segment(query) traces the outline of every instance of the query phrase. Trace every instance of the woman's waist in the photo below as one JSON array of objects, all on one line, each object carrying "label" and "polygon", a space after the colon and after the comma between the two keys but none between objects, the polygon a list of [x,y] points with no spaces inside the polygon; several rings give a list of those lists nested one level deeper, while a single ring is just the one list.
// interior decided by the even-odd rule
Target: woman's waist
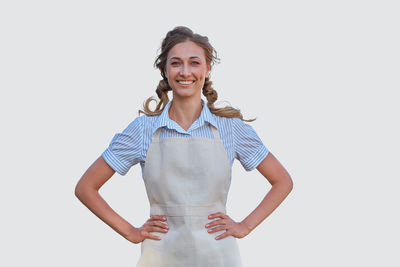
[{"label": "woman's waist", "polygon": [[213,213],[219,212],[226,213],[226,205],[220,202],[208,204],[202,205],[198,205],[176,204],[166,204],[150,203],[150,215],[155,215],[176,216],[201,216],[199,217],[207,216]]}]

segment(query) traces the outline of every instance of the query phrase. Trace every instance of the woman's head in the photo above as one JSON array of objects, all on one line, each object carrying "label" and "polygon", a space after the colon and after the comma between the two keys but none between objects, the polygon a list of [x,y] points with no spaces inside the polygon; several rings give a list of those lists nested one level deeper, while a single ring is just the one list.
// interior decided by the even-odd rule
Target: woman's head
[{"label": "woman's head", "polygon": [[215,63],[219,61],[217,54],[215,50],[209,42],[208,37],[200,35],[195,33],[190,29],[186,27],[182,26],[179,26],[170,31],[169,31],[163,40],[161,46],[161,52],[154,62],[155,67],[159,69],[162,77],[166,80],[165,72],[168,54],[173,47],[178,44],[183,42],[190,41],[194,43],[203,49],[206,62],[210,69]]},{"label": "woman's head", "polygon": [[[148,98],[143,105],[145,110],[139,110],[139,114],[143,113],[149,116],[153,116],[160,115],[166,105],[169,101],[168,92],[172,90],[171,86],[173,86],[176,92],[184,94],[192,94],[201,88],[203,94],[207,99],[207,105],[211,112],[216,115],[230,118],[235,117],[239,118],[245,121],[253,121],[251,120],[244,120],[240,110],[228,106],[221,108],[214,107],[214,103],[218,97],[217,91],[213,89],[209,74],[214,64],[219,62],[216,51],[209,42],[208,37],[197,34],[187,27],[179,26],[168,32],[162,42],[160,53],[153,64],[158,68],[163,79],[159,81],[156,91],[159,100],[153,112],[149,107],[150,102],[157,99],[152,97]],[[189,50],[200,58],[203,64],[201,69],[192,68],[188,67],[187,75],[183,69],[179,74],[173,66],[169,65],[169,58],[174,56],[171,53],[183,55],[186,66],[193,66],[186,53]],[[196,81],[193,87],[183,85],[186,81],[192,81]],[[184,90],[184,88],[191,88],[191,90]],[[180,59],[182,64],[182,57]],[[169,82],[168,77],[171,78]]]},{"label": "woman's head", "polygon": [[201,91],[204,86],[206,77],[209,75],[210,67],[207,63],[203,49],[195,43],[191,41],[186,41],[177,44],[172,47],[168,53],[167,59],[163,74],[167,81],[170,88],[172,89],[174,98],[187,97],[194,97],[200,99]]}]

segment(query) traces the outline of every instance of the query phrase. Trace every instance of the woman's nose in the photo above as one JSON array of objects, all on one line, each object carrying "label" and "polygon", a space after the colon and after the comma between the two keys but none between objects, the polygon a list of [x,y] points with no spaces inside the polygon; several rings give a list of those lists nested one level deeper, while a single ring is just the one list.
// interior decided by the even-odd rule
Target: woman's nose
[{"label": "woman's nose", "polygon": [[181,70],[180,69],[180,74],[181,76],[185,76],[189,74],[190,72],[188,66],[185,64],[183,64]]}]

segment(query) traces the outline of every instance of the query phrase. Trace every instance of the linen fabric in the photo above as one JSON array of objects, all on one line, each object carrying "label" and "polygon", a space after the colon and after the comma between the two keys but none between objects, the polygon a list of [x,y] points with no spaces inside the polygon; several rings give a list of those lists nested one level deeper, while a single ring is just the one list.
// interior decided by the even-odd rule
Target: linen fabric
[{"label": "linen fabric", "polygon": [[217,129],[212,126],[213,139],[198,137],[193,138],[171,137],[160,139],[160,132],[162,128],[157,128],[147,153],[146,163],[144,171],[144,181],[150,205],[150,216],[154,214],[163,215],[167,218],[166,222],[169,226],[169,231],[165,233],[153,232],[153,234],[161,236],[162,240],[145,239],[141,244],[141,255],[137,267],[202,267],[206,266],[221,267],[242,267],[241,259],[235,236],[228,236],[218,241],[214,238],[224,232],[208,233],[205,225],[212,221],[207,218],[212,213],[219,212],[226,213],[226,201],[230,185],[229,180],[231,169],[225,149],[222,143]]}]

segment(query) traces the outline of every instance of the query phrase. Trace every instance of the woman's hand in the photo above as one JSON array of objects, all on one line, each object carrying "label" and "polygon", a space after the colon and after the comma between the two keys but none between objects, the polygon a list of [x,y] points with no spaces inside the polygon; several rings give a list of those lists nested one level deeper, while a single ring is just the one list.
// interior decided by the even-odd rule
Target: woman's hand
[{"label": "woman's hand", "polygon": [[208,217],[209,219],[220,218],[209,223],[204,227],[209,228],[215,226],[217,226],[213,228],[208,230],[209,234],[216,232],[226,230],[224,233],[216,237],[215,239],[219,240],[226,237],[231,235],[237,238],[242,238],[249,234],[250,233],[250,229],[242,223],[238,223],[234,221],[227,215],[220,212],[212,214],[211,213]]},{"label": "woman's hand", "polygon": [[146,239],[159,240],[157,241],[161,240],[161,237],[156,235],[151,234],[151,232],[154,232],[167,233],[169,228],[167,224],[163,222],[167,220],[165,216],[159,215],[153,215],[139,228],[135,228],[130,232],[126,238],[125,236],[126,239],[136,244],[141,242]]}]

